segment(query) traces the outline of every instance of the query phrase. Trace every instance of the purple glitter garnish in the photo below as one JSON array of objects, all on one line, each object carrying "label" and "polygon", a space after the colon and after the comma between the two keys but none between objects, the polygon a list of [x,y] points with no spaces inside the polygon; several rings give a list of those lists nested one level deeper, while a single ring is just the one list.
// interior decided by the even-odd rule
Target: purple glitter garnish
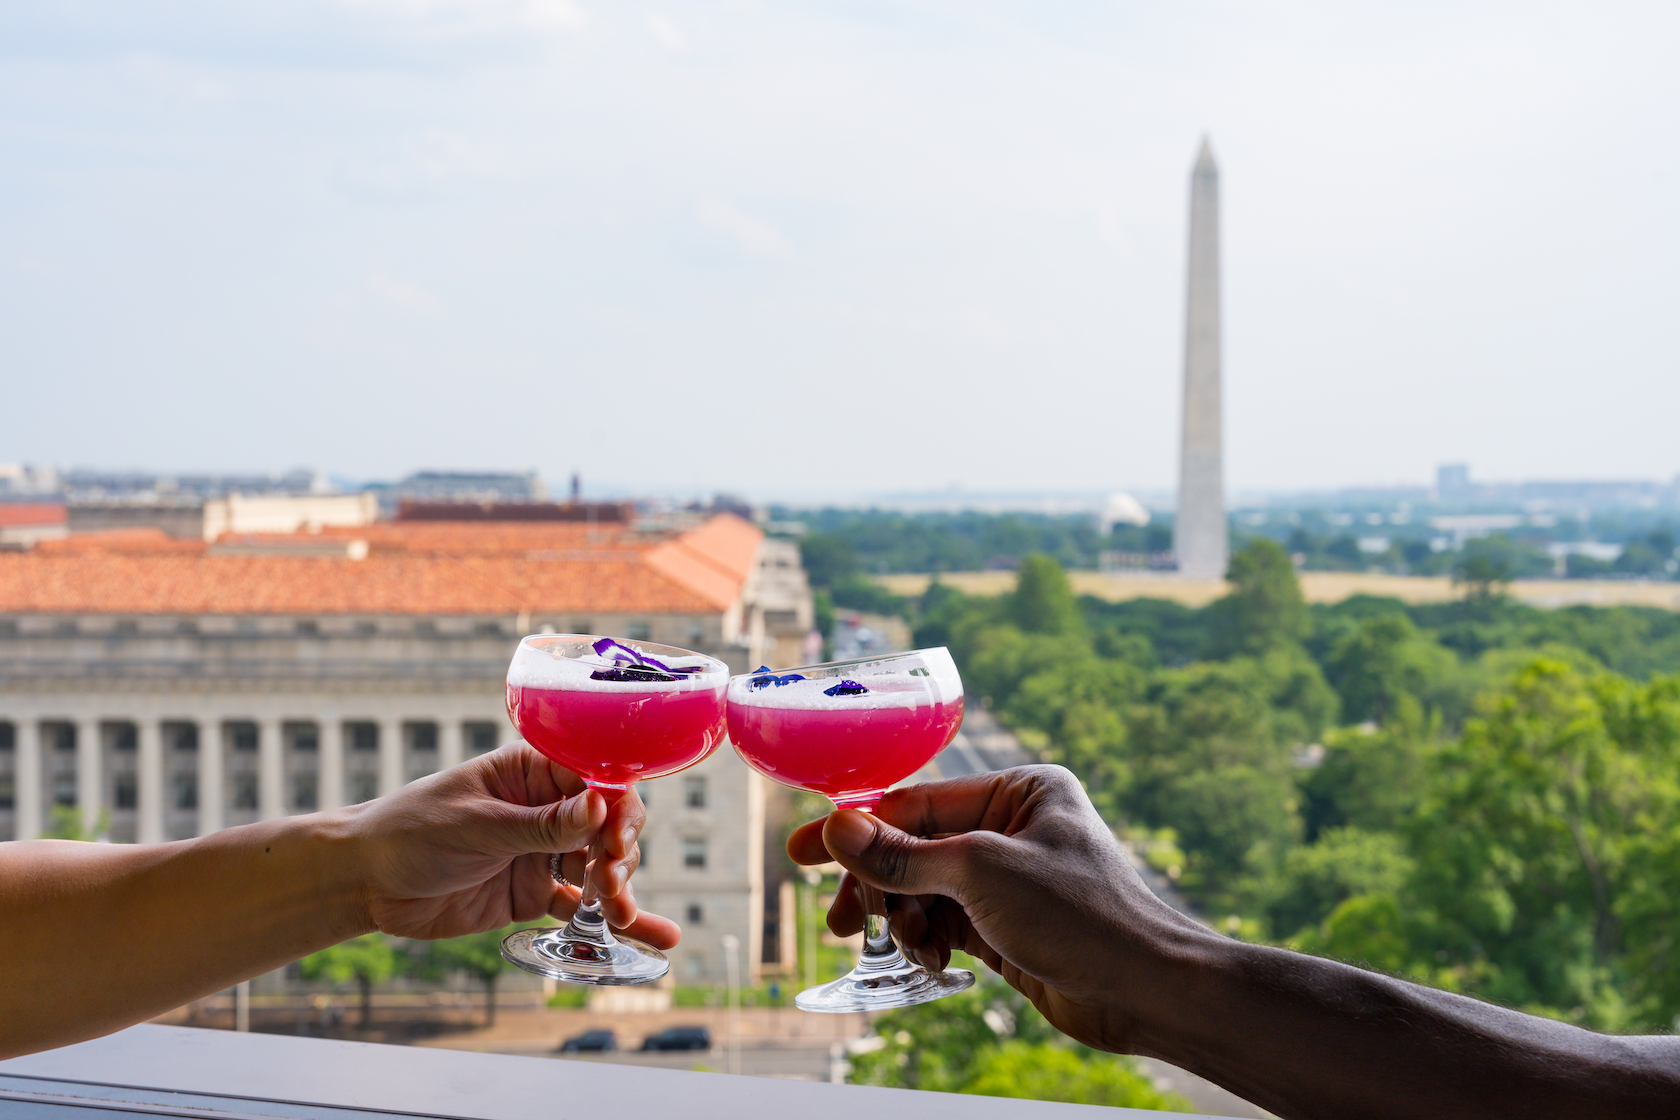
[{"label": "purple glitter garnish", "polygon": [[824,690],[824,695],[833,697],[862,695],[869,691],[866,687],[854,681],[844,679],[837,684],[830,688]]},{"label": "purple glitter garnish", "polygon": [[604,638],[595,642],[592,647],[597,655],[604,657],[610,656],[615,663],[612,668],[594,671],[590,679],[625,682],[673,681],[701,671],[699,667],[672,667],[609,638]]},{"label": "purple glitter garnish", "polygon": [[749,681],[749,688],[754,691],[771,686],[781,687],[793,682],[806,679],[803,675],[796,673],[791,673],[779,676],[771,672],[768,667],[762,665],[755,671],[755,676]]}]

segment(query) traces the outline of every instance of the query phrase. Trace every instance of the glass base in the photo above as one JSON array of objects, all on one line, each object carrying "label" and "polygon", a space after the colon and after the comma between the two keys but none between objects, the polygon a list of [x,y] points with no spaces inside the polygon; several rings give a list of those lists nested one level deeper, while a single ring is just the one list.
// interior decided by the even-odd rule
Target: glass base
[{"label": "glass base", "polygon": [[611,934],[602,941],[567,937],[565,929],[537,928],[516,931],[502,941],[501,951],[504,958],[521,969],[566,982],[596,985],[634,985],[654,982],[666,975],[670,967],[668,959],[659,951],[638,941]]},{"label": "glass base", "polygon": [[910,963],[894,953],[900,963],[896,967],[870,968],[867,962],[861,963],[848,974],[834,981],[801,991],[794,997],[795,1006],[804,1012],[837,1013],[877,1011],[926,1003],[964,991],[975,983],[973,972],[962,969],[949,969],[938,973]]}]

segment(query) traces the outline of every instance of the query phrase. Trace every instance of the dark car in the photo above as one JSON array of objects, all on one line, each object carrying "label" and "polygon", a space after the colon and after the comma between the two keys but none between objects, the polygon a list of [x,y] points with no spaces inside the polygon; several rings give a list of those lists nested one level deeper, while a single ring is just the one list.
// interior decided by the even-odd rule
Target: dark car
[{"label": "dark car", "polygon": [[611,1030],[589,1030],[563,1041],[559,1048],[562,1053],[603,1052],[617,1051],[616,1034]]},{"label": "dark car", "polygon": [[645,1038],[640,1049],[644,1051],[664,1051],[709,1050],[711,1046],[711,1036],[708,1028],[700,1026],[680,1026],[667,1028]]}]

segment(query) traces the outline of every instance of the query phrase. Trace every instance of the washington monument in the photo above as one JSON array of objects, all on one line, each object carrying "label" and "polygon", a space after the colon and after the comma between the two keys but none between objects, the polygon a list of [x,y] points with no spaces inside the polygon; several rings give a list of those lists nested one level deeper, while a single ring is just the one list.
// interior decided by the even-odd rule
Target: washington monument
[{"label": "washington monument", "polygon": [[1223,578],[1228,562],[1228,537],[1223,495],[1222,448],[1218,193],[1218,173],[1208,141],[1204,139],[1192,174],[1188,261],[1182,436],[1177,516],[1174,528],[1174,550],[1179,574],[1195,578]]}]

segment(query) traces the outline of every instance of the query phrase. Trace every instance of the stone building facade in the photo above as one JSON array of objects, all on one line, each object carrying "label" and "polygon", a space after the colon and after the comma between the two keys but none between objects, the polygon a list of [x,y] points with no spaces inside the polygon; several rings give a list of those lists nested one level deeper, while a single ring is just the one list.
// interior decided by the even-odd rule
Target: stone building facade
[{"label": "stone building facade", "polygon": [[[0,557],[0,841],[68,830],[121,842],[174,841],[257,820],[329,809],[370,799],[516,738],[502,705],[506,668],[520,634],[544,631],[616,634],[698,649],[745,671],[760,663],[785,664],[810,626],[810,596],[790,549],[730,514],[685,529],[655,532],[560,523],[385,523],[290,536],[223,538],[208,545],[152,533],[79,534]],[[671,954],[678,983],[713,983],[723,979],[722,935],[735,934],[756,972],[766,915],[764,788],[727,747],[703,764],[646,788],[651,814],[636,884],[639,903],[684,925],[684,942]]]}]

